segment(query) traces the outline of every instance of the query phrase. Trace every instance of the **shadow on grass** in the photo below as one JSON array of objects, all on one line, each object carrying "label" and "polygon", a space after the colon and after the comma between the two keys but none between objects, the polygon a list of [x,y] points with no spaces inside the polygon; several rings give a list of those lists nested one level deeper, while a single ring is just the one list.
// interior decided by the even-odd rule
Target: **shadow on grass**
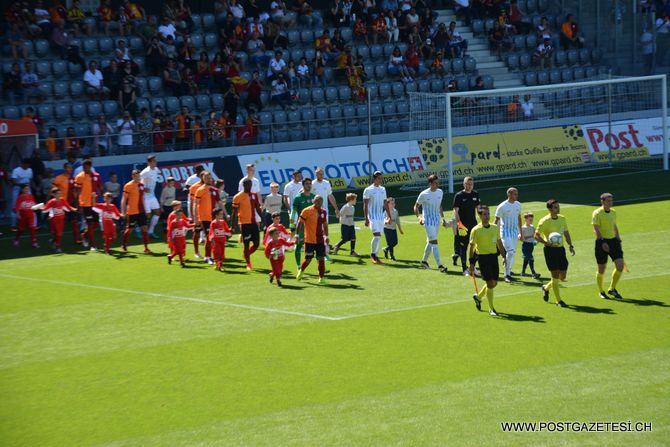
[{"label": "shadow on grass", "polygon": [[498,312],[498,317],[506,320],[520,322],[529,322],[542,323],[546,323],[543,317],[539,316],[514,314]]},{"label": "shadow on grass", "polygon": [[306,288],[306,286],[301,286],[297,285],[287,284],[284,282],[282,282],[282,286],[281,287],[282,289],[293,290],[301,290]]},{"label": "shadow on grass", "polygon": [[358,279],[354,277],[344,273],[339,273],[335,274],[331,274],[327,276],[327,278],[332,279],[342,280],[357,281]]},{"label": "shadow on grass", "polygon": [[616,313],[610,308],[600,308],[589,306],[582,305],[568,304],[567,308],[580,312],[592,314],[598,314],[615,315]]},{"label": "shadow on grass", "polygon": [[338,257],[337,258],[333,257],[331,258],[334,264],[356,265],[364,265],[365,263],[364,259],[359,257],[360,258],[352,258],[356,260],[345,259]]},{"label": "shadow on grass", "polygon": [[348,289],[359,290],[363,290],[363,287],[360,286],[356,284],[338,284],[329,283],[325,284],[314,284],[318,287],[321,287],[335,289]]},{"label": "shadow on grass", "polygon": [[664,302],[656,300],[648,299],[644,299],[625,298],[621,299],[612,299],[612,301],[625,303],[632,304],[639,306],[649,306],[666,307],[670,307],[670,305]]}]

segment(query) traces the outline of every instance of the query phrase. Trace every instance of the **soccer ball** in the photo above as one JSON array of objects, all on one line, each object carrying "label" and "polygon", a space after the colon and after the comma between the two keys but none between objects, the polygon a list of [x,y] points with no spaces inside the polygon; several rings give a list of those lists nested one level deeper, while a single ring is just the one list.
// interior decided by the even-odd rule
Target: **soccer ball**
[{"label": "soccer ball", "polygon": [[562,240],[563,238],[561,234],[557,232],[553,232],[549,234],[548,239],[549,243],[553,246],[558,247],[562,245]]}]

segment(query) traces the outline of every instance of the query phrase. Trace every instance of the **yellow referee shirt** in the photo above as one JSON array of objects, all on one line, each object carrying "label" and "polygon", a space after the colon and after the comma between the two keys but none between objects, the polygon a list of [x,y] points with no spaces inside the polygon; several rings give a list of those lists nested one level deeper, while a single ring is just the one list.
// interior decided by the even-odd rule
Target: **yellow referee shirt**
[{"label": "yellow referee shirt", "polygon": [[480,255],[495,254],[497,253],[497,247],[496,243],[500,238],[498,226],[494,224],[490,224],[486,228],[479,222],[472,230],[470,236],[470,244],[474,244],[476,253]]},{"label": "yellow referee shirt", "polygon": [[594,210],[592,217],[592,225],[598,225],[600,230],[601,235],[603,239],[612,239],[616,237],[615,231],[616,219],[616,212],[611,207],[609,211],[605,211],[602,206]]},{"label": "yellow referee shirt", "polygon": [[[568,231],[568,228],[566,219],[562,214],[558,214],[556,218],[552,218],[550,214],[549,214],[540,219],[537,229],[538,232],[543,236],[545,240],[548,240],[549,235],[554,232],[558,232],[563,236],[565,231]],[[563,241],[561,241],[561,246],[563,246]]]}]

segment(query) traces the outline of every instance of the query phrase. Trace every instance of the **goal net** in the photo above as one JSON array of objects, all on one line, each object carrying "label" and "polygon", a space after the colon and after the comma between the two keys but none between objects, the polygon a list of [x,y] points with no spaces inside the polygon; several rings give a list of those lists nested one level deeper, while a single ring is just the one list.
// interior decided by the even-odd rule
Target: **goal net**
[{"label": "goal net", "polygon": [[608,79],[585,82],[492,90],[459,91],[457,85],[447,93],[410,93],[410,140],[417,141],[424,163],[424,171],[416,173],[413,180],[416,185],[424,185],[428,175],[436,174],[453,189],[454,180],[473,175],[477,180],[539,175],[561,172],[610,168],[638,170],[643,169],[668,169],[668,107],[666,75]]}]

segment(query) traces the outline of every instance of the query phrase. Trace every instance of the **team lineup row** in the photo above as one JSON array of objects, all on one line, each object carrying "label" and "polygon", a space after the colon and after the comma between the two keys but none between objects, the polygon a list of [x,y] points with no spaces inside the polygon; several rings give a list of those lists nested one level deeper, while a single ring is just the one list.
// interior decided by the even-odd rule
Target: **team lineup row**
[{"label": "team lineup row", "polygon": [[[233,216],[226,212],[226,195],[211,173],[198,166],[195,174],[186,180],[184,188],[188,193],[186,216],[182,209],[182,202],[174,200],[167,221],[168,262],[177,256],[183,266],[187,232],[192,229],[195,255],[200,258],[199,243],[204,243],[206,262],[223,271],[226,240],[233,232],[228,222],[237,222],[247,270],[252,270],[251,256],[260,246],[260,221],[265,223],[264,252],[273,266],[269,278],[280,286],[286,248],[294,248],[299,281],[313,258],[317,258],[320,283],[325,283],[325,260],[329,260],[328,205],[333,207],[341,225],[341,239],[332,249],[335,254],[348,242],[351,254],[355,255],[356,232],[354,218],[357,194],[346,194],[346,204],[339,209],[322,169],[316,169],[316,179],[305,178],[296,170],[280,196],[276,184],[271,185],[271,193],[262,201],[254,165],[247,165],[247,175],[240,180],[239,191],[232,199]],[[421,263],[424,268],[429,268],[428,259],[432,253],[440,272],[448,271],[441,261],[438,246],[438,233],[441,226],[454,228],[454,266],[460,258],[463,275],[482,276],[486,284],[473,298],[479,310],[484,296],[488,299],[490,313],[494,315],[493,292],[499,276],[498,255],[502,255],[505,282],[513,282],[512,268],[518,243],[522,241],[523,267],[521,274],[525,277],[528,266],[533,277],[540,278],[534,267],[533,249],[536,243],[544,244],[544,253],[551,280],[542,286],[545,302],[553,290],[558,306],[566,306],[560,296],[559,283],[566,278],[568,263],[563,240],[567,241],[570,252],[574,254],[566,219],[560,213],[560,204],[555,199],[547,202],[548,213],[534,228],[532,212],[522,215],[517,188],[508,188],[506,200],[497,206],[493,223],[487,206],[481,204],[472,176],[464,178],[463,189],[454,196],[453,207],[454,218],[448,221],[444,218],[443,195],[436,176],[430,176],[426,189],[420,193],[414,206],[414,213],[426,232],[427,240]],[[95,250],[95,229],[100,225],[106,254],[116,238],[116,221],[123,218],[126,223],[122,238],[122,248],[125,252],[133,228],[138,229],[143,239],[145,253],[149,253],[149,234],[153,232],[162,210],[155,194],[158,172],[156,156],[150,155],[145,169],[132,171],[132,180],[124,185],[119,210],[113,202],[113,195],[109,192],[102,193],[100,176],[93,168],[90,160],[84,161],[80,172],[72,177],[71,169],[54,180],[51,199],[45,204],[36,204],[27,185],[22,186],[15,207],[19,222],[14,243],[18,245],[22,232],[28,228],[36,247],[35,210],[48,214],[54,248],[59,253],[66,219],[71,222],[75,240],[80,239],[79,220],[85,221],[84,242]],[[625,266],[612,195],[604,192],[601,196],[601,207],[593,212],[593,227],[596,238],[597,282],[601,298],[622,297],[615,288]],[[398,242],[397,231],[403,231],[393,198],[387,197],[381,172],[374,172],[372,184],[363,191],[363,211],[366,226],[372,231],[371,258],[373,263],[380,264],[381,234],[385,236],[387,246],[382,250],[385,258],[395,260],[394,249]],[[603,277],[609,256],[616,266],[609,289],[605,293]],[[280,223],[282,205],[290,211],[289,230]],[[98,194],[103,194],[103,203],[97,200]],[[305,259],[300,261],[304,249]]]}]

